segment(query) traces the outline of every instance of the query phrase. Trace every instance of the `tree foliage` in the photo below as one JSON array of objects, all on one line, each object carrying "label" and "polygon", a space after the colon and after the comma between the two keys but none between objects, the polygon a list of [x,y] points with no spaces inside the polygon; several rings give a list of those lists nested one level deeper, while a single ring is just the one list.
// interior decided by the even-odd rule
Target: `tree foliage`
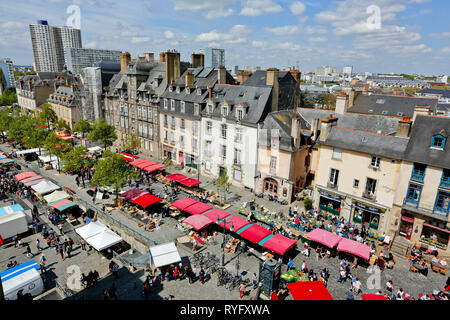
[{"label": "tree foliage", "polygon": [[11,117],[11,122],[9,123],[8,134],[8,139],[17,141],[21,141],[24,139],[25,135],[30,129],[33,125],[33,120],[31,117],[24,115],[20,115],[15,117]]},{"label": "tree foliage", "polygon": [[63,171],[66,172],[70,171],[73,173],[80,173],[83,168],[88,168],[93,166],[94,162],[92,158],[89,158],[86,149],[82,146],[77,146],[66,153],[62,156],[63,166]]},{"label": "tree foliage", "polygon": [[303,200],[304,206],[304,207],[306,210],[310,210],[311,209],[313,204],[313,200],[307,197]]},{"label": "tree foliage", "polygon": [[10,89],[12,88],[5,90],[0,98],[0,105],[3,106],[9,106],[17,102],[17,95],[15,89]]},{"label": "tree foliage", "polygon": [[23,141],[26,148],[43,148],[45,145],[46,140],[48,135],[49,135],[49,131],[46,129],[39,126],[31,125],[26,128],[26,129],[24,133]]},{"label": "tree foliage", "polygon": [[78,132],[82,133],[82,137],[84,138],[84,134],[87,133],[89,133],[92,129],[92,128],[91,124],[87,121],[82,119],[83,120],[80,120],[74,125],[73,130],[74,132]]},{"label": "tree foliage", "polygon": [[46,149],[51,153],[49,154],[53,154],[61,158],[68,152],[72,149],[72,147],[71,143],[66,140],[63,140],[59,138],[56,134],[52,132],[53,133],[49,133],[45,141],[44,145]]},{"label": "tree foliage", "polygon": [[139,150],[140,146],[141,148],[141,143],[140,139],[138,139],[136,135],[132,134],[131,135],[127,135],[126,139],[126,143],[124,145],[124,149],[127,150]]},{"label": "tree foliage", "polygon": [[225,198],[225,193],[231,184],[229,181],[229,178],[227,173],[227,169],[225,168],[223,173],[216,181],[216,185],[219,190],[219,192],[222,192],[224,196],[224,202],[226,201]]},{"label": "tree foliage", "polygon": [[51,107],[49,104],[46,104],[42,106],[42,110],[39,115],[38,118],[39,123],[43,125],[48,125],[50,128],[50,124],[54,124],[57,122],[58,118],[55,112]]},{"label": "tree foliage", "polygon": [[92,131],[89,133],[88,138],[93,141],[99,141],[104,145],[105,149],[109,146],[113,144],[113,143],[117,138],[117,136],[115,132],[115,128],[113,125],[109,125],[103,117],[95,122],[92,128]]}]

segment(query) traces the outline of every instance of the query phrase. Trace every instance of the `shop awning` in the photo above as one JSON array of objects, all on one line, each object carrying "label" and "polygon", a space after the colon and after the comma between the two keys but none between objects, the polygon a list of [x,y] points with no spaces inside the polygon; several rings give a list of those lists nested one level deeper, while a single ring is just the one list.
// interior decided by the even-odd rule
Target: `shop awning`
[{"label": "shop awning", "polygon": [[60,200],[49,204],[48,206],[56,209],[61,212],[62,211],[71,207],[76,206],[77,206],[77,204],[69,200],[65,199],[66,200]]},{"label": "shop awning", "polygon": [[144,169],[146,167],[157,164],[156,162],[145,159],[139,159],[128,163],[131,165],[135,167],[140,169]]},{"label": "shop awning", "polygon": [[150,173],[155,171],[158,170],[164,169],[167,166],[160,164],[156,163],[158,164],[154,164],[144,168],[143,170],[148,172]]},{"label": "shop awning", "polygon": [[384,295],[376,294],[363,294],[361,295],[362,299],[363,300],[387,300]]},{"label": "shop awning", "polygon": [[[219,224],[219,226],[223,227],[224,225],[225,224],[225,228],[228,230],[230,230],[231,223],[234,227],[233,231],[236,232],[242,228],[250,224],[247,220],[241,218],[233,215],[234,216],[230,216],[222,220]],[[225,220],[226,224],[224,223]]]},{"label": "shop awning", "polygon": [[450,235],[450,230],[441,228],[438,227],[427,223],[424,223],[423,226],[424,226],[435,229],[436,230],[446,233],[449,233]]},{"label": "shop awning", "polygon": [[8,214],[14,213],[15,212],[24,211],[24,209],[21,205],[17,204],[12,205],[8,206],[7,206],[0,208],[0,216],[4,216]]},{"label": "shop awning", "polygon": [[149,206],[159,202],[163,200],[162,199],[156,196],[149,194],[145,194],[131,201],[134,203],[143,207],[143,208],[147,208]]},{"label": "shop awning", "polygon": [[120,153],[120,155],[122,155],[124,157],[125,161],[129,162],[133,161],[137,159],[139,159],[139,157],[132,155],[128,153]]},{"label": "shop awning", "polygon": [[334,233],[318,228],[317,228],[312,231],[306,235],[306,238],[324,245],[330,248],[334,248],[343,238],[340,236]]},{"label": "shop awning", "polygon": [[202,215],[193,215],[183,220],[183,223],[185,223],[191,226],[196,230],[198,231],[213,223],[210,219]]},{"label": "shop awning", "polygon": [[134,188],[122,193],[120,196],[130,200],[134,200],[145,194],[149,194],[149,192],[147,191],[136,188]]},{"label": "shop awning", "polygon": [[65,137],[60,137],[60,139],[65,140],[71,140],[75,138],[72,136],[63,136]]},{"label": "shop awning", "polygon": [[45,180],[44,180],[39,183],[31,187],[38,195],[42,195],[47,194],[51,192],[62,188],[53,183],[49,181]]},{"label": "shop awning", "polygon": [[44,196],[45,201],[48,203],[53,203],[57,201],[61,201],[62,200],[67,199],[71,196],[64,191],[60,190],[59,191],[55,191],[52,193],[46,196]]},{"label": "shop awning", "polygon": [[[35,148],[31,149],[19,151],[16,152],[17,155],[20,155],[32,153],[37,153],[39,152],[39,148]],[[45,150],[41,148],[41,151]]]},{"label": "shop awning", "polygon": [[164,244],[160,245],[150,248],[149,251],[150,258],[153,263],[155,267],[160,267],[180,262],[181,258],[174,242]]},{"label": "shop awning", "polygon": [[339,243],[337,247],[337,250],[349,253],[355,255],[364,259],[367,260],[370,258],[370,254],[371,248],[368,246],[359,242],[345,238],[342,238]]},{"label": "shop awning", "polygon": [[190,178],[189,178],[179,181],[178,182],[183,185],[189,187],[197,186],[201,184],[201,181],[194,179]]},{"label": "shop awning", "polygon": [[147,161],[149,160],[143,159],[138,159],[136,160],[135,160],[129,163],[130,165],[135,166],[146,162]]},{"label": "shop awning", "polygon": [[198,203],[198,201],[194,199],[186,197],[176,201],[171,204],[171,207],[174,207],[182,211],[188,207],[194,204]]},{"label": "shop awning", "polygon": [[407,216],[402,216],[401,219],[403,221],[405,221],[410,223],[414,223],[414,218],[406,217]]},{"label": "shop awning", "polygon": [[79,228],[75,229],[76,233],[80,235],[83,239],[86,239],[95,235],[103,231],[108,229],[105,225],[98,221],[94,221],[96,222],[91,222],[84,226]]},{"label": "shop awning", "polygon": [[90,153],[94,153],[100,151],[102,151],[102,148],[98,146],[96,146],[88,148],[88,152]]},{"label": "shop awning", "polygon": [[105,230],[93,236],[86,239],[86,242],[93,247],[98,251],[101,251],[106,249],[118,243],[122,242],[122,238],[118,235],[112,231],[108,229]]},{"label": "shop awning", "polygon": [[25,186],[29,187],[33,185],[37,184],[46,179],[41,176],[37,175],[23,180],[21,181]]},{"label": "shop awning", "polygon": [[15,178],[19,182],[23,180],[37,175],[35,172],[23,172],[21,173],[16,175]]},{"label": "shop awning", "polygon": [[298,282],[288,283],[287,286],[294,300],[333,300],[333,298],[324,285],[322,281],[306,281],[304,282]]},{"label": "shop awning", "polygon": [[6,158],[0,160],[0,165],[11,164],[9,163],[14,163],[14,160]]},{"label": "shop awning", "polygon": [[242,231],[237,231],[238,234],[242,237],[250,241],[255,243],[259,243],[262,240],[268,236],[272,234],[269,230],[263,227],[256,224],[254,224]]},{"label": "shop awning", "polygon": [[202,202],[198,202],[184,209],[184,211],[185,211],[193,215],[200,215],[205,212],[213,209],[214,208]]},{"label": "shop awning", "polygon": [[176,182],[182,180],[187,179],[187,177],[181,174],[173,174],[168,176],[165,178]]},{"label": "shop awning", "polygon": [[275,234],[275,235],[263,243],[262,247],[277,253],[281,255],[283,255],[290,249],[294,246],[296,245],[296,241],[292,239],[286,237],[279,234]]},{"label": "shop awning", "polygon": [[222,210],[218,209],[213,209],[213,210],[203,213],[202,215],[210,219],[211,221],[216,222],[216,219],[222,220],[225,218],[230,216],[231,214]]}]

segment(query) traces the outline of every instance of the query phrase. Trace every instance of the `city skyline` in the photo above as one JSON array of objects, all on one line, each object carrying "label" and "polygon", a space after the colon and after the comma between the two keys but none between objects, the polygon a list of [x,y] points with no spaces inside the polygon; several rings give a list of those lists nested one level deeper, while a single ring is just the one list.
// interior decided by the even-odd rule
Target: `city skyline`
[{"label": "city skyline", "polygon": [[[146,52],[156,53],[170,49],[179,50],[182,61],[190,61],[190,54],[206,47],[222,48],[226,50],[226,66],[230,69],[235,65],[278,67],[298,66],[302,71],[310,71],[319,66],[330,65],[341,71],[344,66],[352,64],[354,72],[405,73],[431,75],[450,74],[450,66],[446,63],[450,50],[450,35],[444,9],[450,5],[442,0],[382,0],[360,1],[352,0],[311,2],[307,1],[267,0],[229,0],[218,2],[200,0],[144,1],[132,1],[126,4],[113,1],[81,0],[71,1],[57,0],[39,1],[18,1],[13,4],[0,3],[1,12],[0,51],[3,56],[11,58],[16,65],[30,65],[34,62],[28,25],[36,23],[38,19],[47,20],[54,26],[65,26],[69,17],[68,7],[75,4],[80,8],[80,16],[83,47],[90,48],[129,51],[134,58]],[[367,10],[372,5],[378,6],[381,14],[381,28],[370,26],[373,11]]]}]

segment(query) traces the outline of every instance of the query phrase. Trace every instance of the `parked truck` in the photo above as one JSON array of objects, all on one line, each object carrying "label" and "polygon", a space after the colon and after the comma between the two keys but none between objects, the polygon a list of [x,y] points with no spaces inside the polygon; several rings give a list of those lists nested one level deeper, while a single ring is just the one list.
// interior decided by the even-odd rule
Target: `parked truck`
[{"label": "parked truck", "polygon": [[23,211],[17,211],[0,217],[0,236],[5,240],[10,238],[18,234],[24,233],[28,231],[28,226],[27,217]]}]

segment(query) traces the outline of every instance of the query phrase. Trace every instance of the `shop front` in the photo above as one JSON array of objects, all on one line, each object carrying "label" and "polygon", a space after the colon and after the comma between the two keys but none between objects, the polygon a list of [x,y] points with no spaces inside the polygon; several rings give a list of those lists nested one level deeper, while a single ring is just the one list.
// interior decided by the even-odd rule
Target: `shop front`
[{"label": "shop front", "polygon": [[436,247],[443,250],[448,250],[448,246],[450,233],[450,229],[447,228],[445,223],[439,221],[433,220],[428,220],[423,224],[421,237],[420,241],[427,243]]},{"label": "shop front", "polygon": [[413,216],[406,213],[403,213],[401,217],[399,233],[400,235],[405,237],[408,240],[412,239],[411,238],[412,233],[414,225],[414,222],[415,220]]},{"label": "shop front", "polygon": [[363,225],[372,229],[376,231],[379,227],[380,220],[380,216],[383,212],[383,209],[372,206],[354,200],[353,205],[354,209],[353,214],[353,222]]},{"label": "shop front", "polygon": [[170,148],[164,147],[163,152],[163,159],[166,159],[175,160],[174,157],[175,154],[172,148]]},{"label": "shop front", "polygon": [[327,192],[323,190],[319,190],[319,207],[320,209],[331,213],[337,216],[341,215],[340,214],[341,208],[342,199],[343,200],[341,196]]}]

